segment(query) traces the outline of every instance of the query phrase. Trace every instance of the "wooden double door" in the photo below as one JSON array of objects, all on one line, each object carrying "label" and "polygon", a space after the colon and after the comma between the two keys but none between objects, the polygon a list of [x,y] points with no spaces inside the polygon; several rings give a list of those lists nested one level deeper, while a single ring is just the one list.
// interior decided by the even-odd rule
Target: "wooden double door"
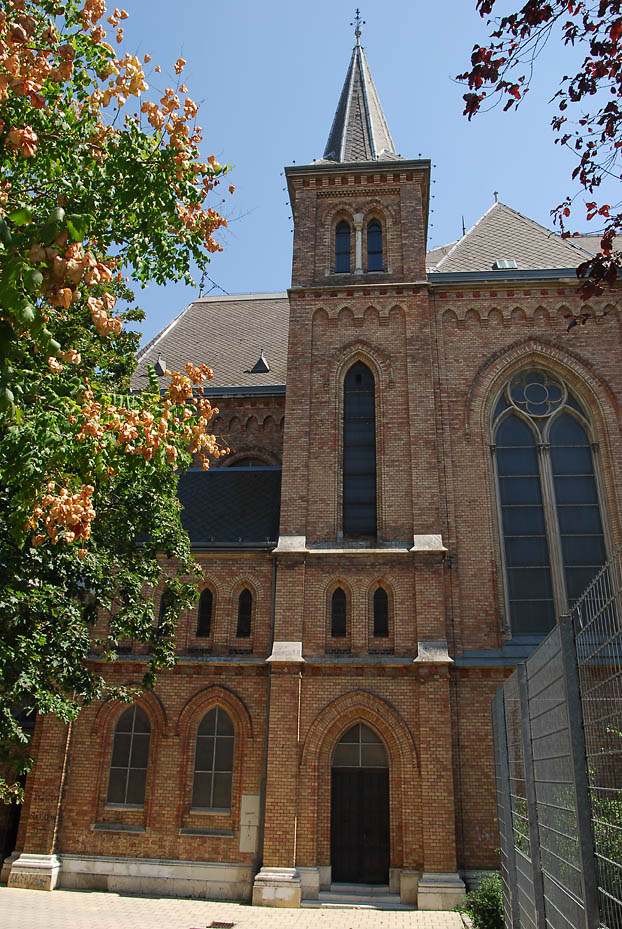
[{"label": "wooden double door", "polygon": [[389,884],[390,845],[389,774],[388,768],[343,767],[332,767],[331,832],[331,849],[332,883]]}]

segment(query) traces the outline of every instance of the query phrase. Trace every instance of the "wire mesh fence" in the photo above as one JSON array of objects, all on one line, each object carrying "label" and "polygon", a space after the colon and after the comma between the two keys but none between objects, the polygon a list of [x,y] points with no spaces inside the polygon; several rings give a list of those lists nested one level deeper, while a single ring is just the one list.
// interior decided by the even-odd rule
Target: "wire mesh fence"
[{"label": "wire mesh fence", "polygon": [[610,929],[622,929],[622,555],[619,551],[604,567],[571,611],[575,639],[586,750],[588,788],[592,812],[600,913],[602,924]]},{"label": "wire mesh fence", "polygon": [[564,616],[529,659],[510,676],[497,694],[493,708],[497,792],[506,929],[622,929],[622,559],[618,553],[600,572],[568,616]]}]

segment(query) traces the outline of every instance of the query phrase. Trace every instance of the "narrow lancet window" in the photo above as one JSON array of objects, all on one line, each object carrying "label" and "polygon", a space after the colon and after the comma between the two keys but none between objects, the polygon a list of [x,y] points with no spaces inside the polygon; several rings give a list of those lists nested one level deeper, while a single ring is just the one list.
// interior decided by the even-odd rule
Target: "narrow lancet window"
[{"label": "narrow lancet window", "polygon": [[331,636],[334,638],[345,638],[347,633],[347,601],[345,591],[339,587],[332,593],[331,606]]},{"label": "narrow lancet window", "polygon": [[249,638],[251,634],[251,626],[253,599],[251,591],[246,587],[240,594],[238,602],[238,612],[236,636],[239,638]]},{"label": "narrow lancet window", "polygon": [[212,613],[213,605],[213,596],[210,589],[206,588],[202,593],[199,602],[196,637],[209,637],[211,632]]},{"label": "narrow lancet window", "polygon": [[368,271],[383,271],[383,255],[382,228],[379,220],[372,220],[368,223],[367,230],[367,267]]},{"label": "narrow lancet window", "polygon": [[345,535],[362,536],[375,536],[377,528],[376,511],[376,437],[375,414],[375,383],[373,374],[367,366],[359,361],[354,364],[347,373],[344,382],[343,486],[343,531]]},{"label": "narrow lancet window", "polygon": [[389,633],[389,624],[388,597],[387,593],[382,587],[378,587],[374,593],[373,600],[373,633],[374,637],[388,637]]},{"label": "narrow lancet window", "polygon": [[351,231],[350,226],[347,221],[343,220],[337,224],[335,232],[335,271],[338,273],[350,273],[350,245]]}]

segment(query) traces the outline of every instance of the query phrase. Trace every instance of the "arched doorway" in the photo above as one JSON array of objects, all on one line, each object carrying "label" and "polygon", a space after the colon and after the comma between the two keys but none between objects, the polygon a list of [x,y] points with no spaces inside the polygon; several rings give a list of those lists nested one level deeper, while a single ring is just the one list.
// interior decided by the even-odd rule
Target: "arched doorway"
[{"label": "arched doorway", "polygon": [[389,795],[389,775],[387,754],[381,739],[366,725],[359,723],[350,728],[342,737],[334,749],[332,761],[331,827],[331,859],[333,883],[388,884],[390,852]]}]

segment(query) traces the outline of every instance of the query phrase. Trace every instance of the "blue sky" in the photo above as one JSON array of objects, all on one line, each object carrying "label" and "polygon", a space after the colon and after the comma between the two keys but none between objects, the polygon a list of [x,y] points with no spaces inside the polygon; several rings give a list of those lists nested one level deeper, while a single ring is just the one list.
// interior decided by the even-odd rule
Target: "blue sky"
[{"label": "blue sky", "polygon": [[[313,4],[266,0],[261,3],[237,0],[217,4],[211,0],[126,0],[130,17],[125,24],[125,50],[153,55],[150,67],[161,64],[162,75],[147,71],[151,98],[175,80],[172,64],[180,54],[189,62],[183,76],[192,96],[201,106],[199,122],[204,128],[203,152],[233,166],[230,178],[237,192],[222,205],[230,226],[219,235],[225,251],[212,257],[210,277],[229,293],[283,291],[290,284],[292,227],[283,171],[285,164],[307,164],[322,155],[354,44],[352,21],[355,7],[349,0],[318,0]],[[473,44],[486,38],[485,28],[471,0],[424,3],[386,0],[360,9],[365,20],[362,42],[398,153],[408,158],[429,157],[432,161],[433,193],[429,248],[455,240],[461,233],[463,215],[467,229],[491,206],[495,189],[503,202],[550,227],[549,211],[569,192],[573,157],[554,145],[549,124],[554,111],[547,103],[570,66],[567,51],[552,42],[539,61],[534,87],[517,113],[502,113],[500,107],[469,122],[461,114],[464,89],[453,80],[454,74],[467,69]],[[142,341],[148,340],[199,293],[179,284],[138,291],[136,300],[147,312]]]}]

